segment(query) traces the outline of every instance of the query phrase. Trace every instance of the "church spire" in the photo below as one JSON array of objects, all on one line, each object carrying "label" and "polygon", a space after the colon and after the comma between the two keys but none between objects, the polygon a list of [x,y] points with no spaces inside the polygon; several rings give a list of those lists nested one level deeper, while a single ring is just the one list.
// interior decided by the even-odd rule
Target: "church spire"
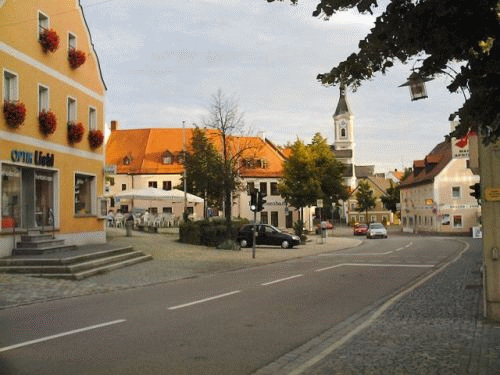
[{"label": "church spire", "polygon": [[344,114],[348,114],[349,115],[351,114],[347,100],[346,95],[346,89],[344,85],[340,85],[340,95],[338,103],[336,110],[334,114],[334,117]]}]

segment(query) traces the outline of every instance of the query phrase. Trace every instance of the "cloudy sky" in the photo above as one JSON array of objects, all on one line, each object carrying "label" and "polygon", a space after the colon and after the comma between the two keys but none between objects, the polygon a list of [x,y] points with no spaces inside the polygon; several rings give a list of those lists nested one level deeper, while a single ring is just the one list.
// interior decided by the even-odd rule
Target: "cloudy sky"
[{"label": "cloudy sky", "polygon": [[[264,0],[81,0],[107,88],[106,121],[119,120],[121,129],[159,127],[181,127],[184,120],[187,125],[198,123],[207,113],[211,97],[219,88],[228,96],[235,96],[244,115],[247,130],[254,133],[264,132],[267,138],[278,144],[292,142],[298,137],[308,143],[315,132],[320,132],[332,144],[334,140],[332,118],[339,96],[339,87],[323,87],[316,79],[316,74],[326,72],[356,50],[359,41],[373,28],[374,16],[361,16],[354,12],[341,13],[326,21],[310,16],[318,1],[304,0],[296,7],[284,2],[268,3]],[[378,75],[355,92],[348,91],[348,98],[355,120],[356,164],[375,164],[377,173],[410,165],[413,160],[423,158],[449,131],[448,116],[462,105],[463,97],[446,91],[447,78],[439,78],[427,84],[429,99],[411,102],[407,88],[398,88],[410,73],[413,63],[396,66],[385,75]]]}]

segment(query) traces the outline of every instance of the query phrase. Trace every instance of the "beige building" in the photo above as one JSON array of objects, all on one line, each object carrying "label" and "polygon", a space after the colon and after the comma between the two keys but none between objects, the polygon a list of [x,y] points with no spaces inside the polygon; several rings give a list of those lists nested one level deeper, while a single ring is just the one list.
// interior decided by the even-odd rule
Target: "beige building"
[{"label": "beige building", "polygon": [[446,140],[439,144],[422,160],[415,160],[413,164],[413,173],[401,183],[401,210],[403,231],[408,232],[455,233],[470,233],[472,228],[480,224],[481,210],[477,200],[470,195],[470,186],[479,181],[479,176],[473,174],[467,166],[468,159],[458,156],[452,157],[452,141]]}]

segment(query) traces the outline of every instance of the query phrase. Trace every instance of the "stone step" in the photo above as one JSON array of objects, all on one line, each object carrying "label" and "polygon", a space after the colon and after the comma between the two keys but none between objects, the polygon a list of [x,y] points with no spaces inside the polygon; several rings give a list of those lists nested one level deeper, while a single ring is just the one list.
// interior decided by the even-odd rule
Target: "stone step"
[{"label": "stone step", "polygon": [[74,245],[67,245],[63,243],[55,246],[48,245],[34,248],[30,247],[16,247],[13,251],[13,255],[38,255],[53,252],[65,250],[75,250],[78,248]]},{"label": "stone step", "polygon": [[46,239],[34,241],[28,241],[26,242],[22,241],[17,243],[16,249],[21,248],[27,248],[38,249],[47,248],[53,246],[59,246],[64,244],[66,240],[60,239],[56,239],[48,238],[50,239]]},{"label": "stone step", "polygon": [[25,235],[21,235],[21,242],[35,242],[53,239],[53,235],[48,233],[40,233],[38,234],[33,234]]},{"label": "stone step", "polygon": [[84,262],[80,262],[72,264],[58,264],[44,265],[40,264],[24,265],[18,265],[0,266],[0,272],[9,273],[29,274],[42,276],[45,274],[75,274],[113,264],[144,256],[143,252],[133,251],[120,254],[103,257],[93,260]]}]

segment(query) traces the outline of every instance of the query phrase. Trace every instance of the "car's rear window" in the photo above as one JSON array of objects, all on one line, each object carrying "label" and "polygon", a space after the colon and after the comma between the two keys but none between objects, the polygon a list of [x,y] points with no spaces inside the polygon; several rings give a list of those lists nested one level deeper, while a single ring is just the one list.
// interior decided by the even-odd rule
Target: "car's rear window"
[{"label": "car's rear window", "polygon": [[370,224],[370,228],[377,229],[381,229],[385,227],[381,224]]}]

